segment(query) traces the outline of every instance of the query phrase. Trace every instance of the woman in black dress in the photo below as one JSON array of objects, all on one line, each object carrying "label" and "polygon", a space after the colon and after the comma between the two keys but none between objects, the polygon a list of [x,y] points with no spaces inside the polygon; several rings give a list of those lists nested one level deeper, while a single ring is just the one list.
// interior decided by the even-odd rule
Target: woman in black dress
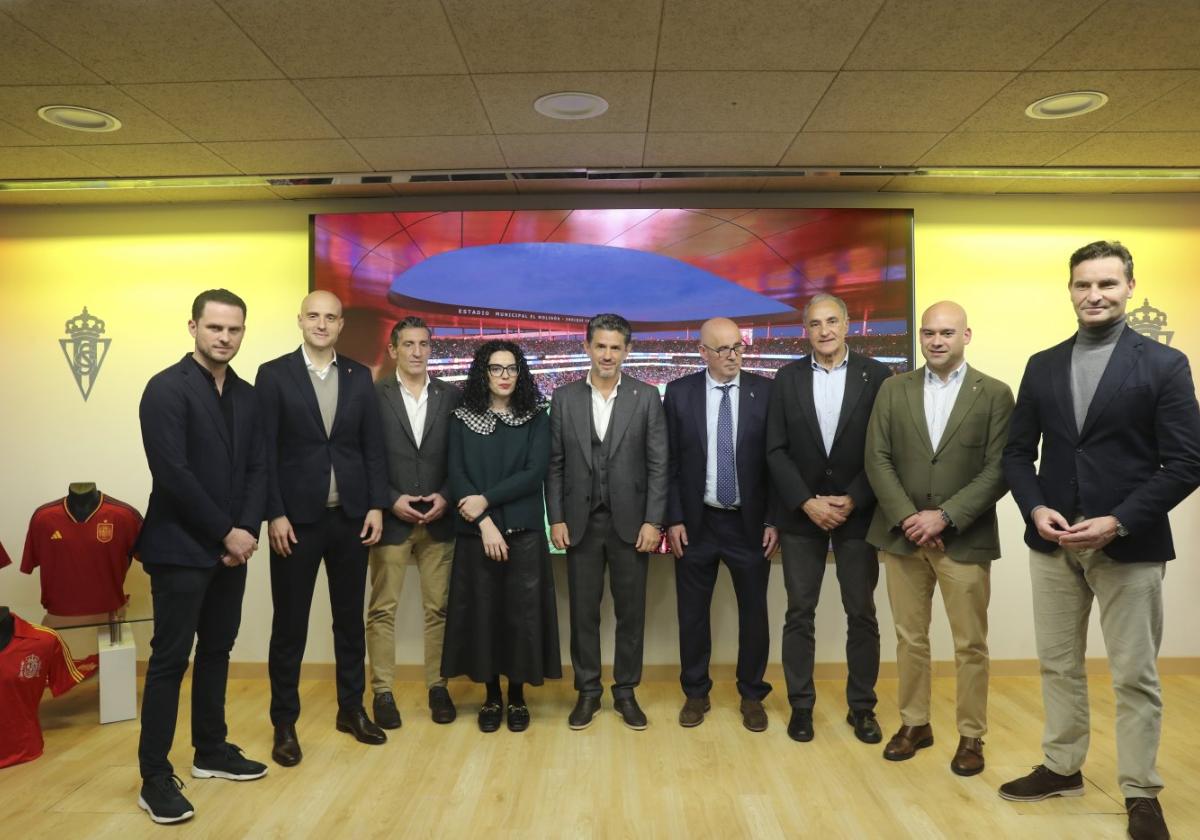
[{"label": "woman in black dress", "polygon": [[496,340],[483,344],[476,352],[466,380],[462,405],[455,411],[449,435],[448,487],[457,506],[455,551],[453,560],[442,666],[443,677],[465,675],[486,685],[487,694],[478,718],[481,731],[497,731],[504,715],[499,675],[508,677],[507,726],[514,732],[526,730],[531,719],[523,694],[524,684],[541,685],[545,679],[562,677],[554,587],[545,529],[543,485],[550,454],[550,435],[546,405],[529,370],[522,350],[512,342]]}]

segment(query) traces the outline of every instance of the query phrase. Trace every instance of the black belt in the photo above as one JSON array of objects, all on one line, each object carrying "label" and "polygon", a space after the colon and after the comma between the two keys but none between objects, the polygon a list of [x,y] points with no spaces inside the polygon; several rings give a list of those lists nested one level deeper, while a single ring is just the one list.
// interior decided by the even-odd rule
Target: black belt
[{"label": "black belt", "polygon": [[704,507],[708,511],[725,514],[736,514],[740,513],[740,508],[736,507],[729,508],[716,506],[705,504]]}]

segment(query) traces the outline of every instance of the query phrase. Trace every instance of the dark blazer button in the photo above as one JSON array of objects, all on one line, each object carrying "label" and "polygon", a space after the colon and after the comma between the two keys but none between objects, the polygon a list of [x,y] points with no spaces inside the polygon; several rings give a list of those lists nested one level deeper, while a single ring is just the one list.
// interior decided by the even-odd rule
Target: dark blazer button
[{"label": "dark blazer button", "polygon": [[832,468],[828,468],[824,471],[827,476],[832,475]]},{"label": "dark blazer button", "polygon": [[1070,484],[1073,485],[1073,486],[1077,484],[1077,479],[1075,478],[1071,478],[1070,480]]},{"label": "dark blazer button", "polygon": [[936,457],[931,460],[931,464],[936,464],[938,463],[938,459]]},{"label": "dark blazer button", "polygon": [[1075,450],[1077,454],[1082,454],[1083,452],[1083,448],[1076,448],[1076,450]]}]

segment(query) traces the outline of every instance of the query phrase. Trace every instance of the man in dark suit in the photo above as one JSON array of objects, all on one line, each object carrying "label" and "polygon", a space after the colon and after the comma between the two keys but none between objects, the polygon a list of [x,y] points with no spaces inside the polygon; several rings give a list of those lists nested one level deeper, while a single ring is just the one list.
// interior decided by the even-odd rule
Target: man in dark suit
[{"label": "man in dark suit", "polygon": [[300,714],[298,683],[307,636],[312,596],[320,563],[325,560],[333,624],[338,702],[336,729],[353,734],[363,744],[382,744],[387,740],[384,731],[368,718],[362,705],[365,686],[363,606],[369,546],[378,542],[382,533],[382,509],[388,506],[386,460],[380,426],[380,415],[369,368],[334,351],[343,323],[341,302],[331,292],[315,291],[304,298],[297,321],[304,337],[299,349],[260,366],[256,381],[263,418],[268,470],[267,516],[271,553],[271,583],[274,612],[268,662],[271,685],[270,717],[274,728],[273,759],[284,766],[296,765],[303,757],[294,726]]},{"label": "man in dark suit", "polygon": [[428,701],[434,723],[451,723],[457,714],[440,671],[451,565],[454,549],[454,521],[445,515],[448,506],[447,471],[447,442],[451,415],[461,400],[461,392],[450,384],[429,376],[427,369],[431,350],[431,332],[423,320],[411,315],[395,323],[387,349],[396,366],[395,374],[383,377],[376,386],[388,464],[388,501],[380,543],[369,550],[370,594],[366,625],[366,642],[372,668],[373,710],[376,723],[384,728],[398,728],[402,721],[392,693],[395,663],[395,617],[408,563],[416,560],[424,615],[424,660]]},{"label": "man in dark suit", "polygon": [[736,674],[744,727],[755,732],[766,730],[768,720],[762,702],[772,687],[763,679],[768,659],[769,637],[767,594],[770,566],[769,557],[777,545],[777,534],[768,517],[768,476],[765,458],[766,418],[771,379],[741,370],[744,346],[738,324],[726,318],[714,318],[701,325],[699,350],[707,370],[676,379],[667,386],[664,402],[669,445],[668,535],[675,562],[681,665],[681,684],[686,698],[678,719],[685,728],[699,725],[710,707],[709,694],[712,684],[708,670],[711,653],[710,609],[720,561],[724,560],[733,581],[739,614],[739,642]]},{"label": "man in dark suit", "polygon": [[796,741],[810,741],[814,736],[812,713],[816,698],[813,676],[815,649],[814,618],[831,541],[843,606],[847,617],[848,721],[861,741],[877,744],[883,737],[874,713],[879,662],[879,635],[873,593],[878,580],[878,562],[874,549],[864,540],[876,502],[864,470],[864,445],[868,421],[877,391],[891,372],[884,364],[850,351],[846,343],[848,315],[844,301],[831,295],[818,293],[805,308],[803,318],[813,353],[781,368],[772,387],[767,426],[767,460],[777,493],[776,508],[788,602],[782,641],[782,657],[792,713],[787,732]]},{"label": "man in dark suit", "polygon": [[619,315],[601,314],[589,320],[584,348],[592,362],[587,378],[556,388],[551,401],[551,458],[546,483],[546,501],[552,541],[557,548],[567,551],[572,660],[579,699],[567,722],[573,730],[587,728],[601,705],[600,612],[605,569],[608,565],[616,622],[613,699],[615,709],[629,728],[646,729],[647,721],[633,693],[641,678],[648,554],[660,544],[667,503],[667,439],[661,399],[655,387],[622,374],[622,365],[631,348],[631,325]]},{"label": "man in dark suit", "polygon": [[878,394],[868,428],[865,467],[878,502],[866,539],[879,549],[886,569],[888,594],[897,637],[898,700],[902,725],[883,750],[885,760],[904,761],[934,742],[931,721],[931,653],[929,635],[934,590],[940,588],[954,642],[957,689],[956,720],[959,742],[949,765],[953,773],[968,777],[984,770],[983,736],[987,730],[987,705],[990,662],[987,641],[991,562],[1001,555],[995,504],[1007,491],[1000,466],[1014,400],[1009,386],[966,364],[965,350],[972,337],[965,310],[955,302],[943,301],[930,306],[923,315],[918,338],[927,365],[885,381]]},{"label": "man in dark suit", "polygon": [[227,289],[203,291],[193,302],[189,331],[195,340],[194,351],[148,381],[139,409],[142,437],[153,484],[136,551],[150,577],[154,612],[152,647],[144,684],[139,759],[143,782],[138,803],[156,823],[175,823],[194,816],[168,758],[175,732],[180,686],[195,641],[192,690],[193,777],[250,780],[266,775],[266,765],[243,757],[240,748],[226,741],[225,700],[229,655],[239,629],[247,562],[257,548],[266,494],[266,469],[255,391],[229,367],[243,339],[246,303]]},{"label": "man in dark suit", "polygon": [[1155,767],[1161,727],[1161,693],[1156,661],[1163,630],[1162,583],[1166,562],[1175,556],[1168,513],[1200,484],[1200,417],[1188,360],[1181,352],[1139,335],[1125,323],[1126,306],[1135,288],[1132,256],[1121,243],[1100,241],[1085,246],[1071,255],[1069,288],[1079,331],[1067,341],[1032,356],[1022,378],[1004,457],[1004,473],[1027,525],[1024,538],[1030,548],[1034,619],[1046,717],[1043,740],[1044,762],[1030,774],[1000,786],[1001,797],[1024,802],[1084,793],[1081,772],[1090,737],[1084,651],[1092,600],[1098,600],[1117,707],[1118,774],[1133,839],[1168,837],[1157,795],[1164,784]]}]

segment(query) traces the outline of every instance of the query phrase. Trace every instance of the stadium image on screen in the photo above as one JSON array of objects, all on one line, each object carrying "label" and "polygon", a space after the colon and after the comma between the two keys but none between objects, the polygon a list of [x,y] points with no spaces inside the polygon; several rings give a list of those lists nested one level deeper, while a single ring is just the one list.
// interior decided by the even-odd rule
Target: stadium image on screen
[{"label": "stadium image on screen", "polygon": [[407,315],[421,316],[434,335],[430,374],[452,381],[463,379],[476,345],[491,338],[510,338],[523,346],[543,394],[586,374],[590,363],[581,346],[588,318],[600,312],[615,312],[630,320],[634,330],[633,349],[625,365],[631,375],[659,386],[703,367],[698,355],[699,327],[706,318],[723,315],[738,321],[747,347],[743,368],[772,377],[779,367],[808,353],[801,313],[811,296],[825,291],[846,301],[850,323],[848,344],[900,371],[912,366],[912,213],[907,209],[575,209],[327,214],[312,216],[311,288],[332,291],[343,300],[347,322],[339,349],[379,369],[392,323]]}]

